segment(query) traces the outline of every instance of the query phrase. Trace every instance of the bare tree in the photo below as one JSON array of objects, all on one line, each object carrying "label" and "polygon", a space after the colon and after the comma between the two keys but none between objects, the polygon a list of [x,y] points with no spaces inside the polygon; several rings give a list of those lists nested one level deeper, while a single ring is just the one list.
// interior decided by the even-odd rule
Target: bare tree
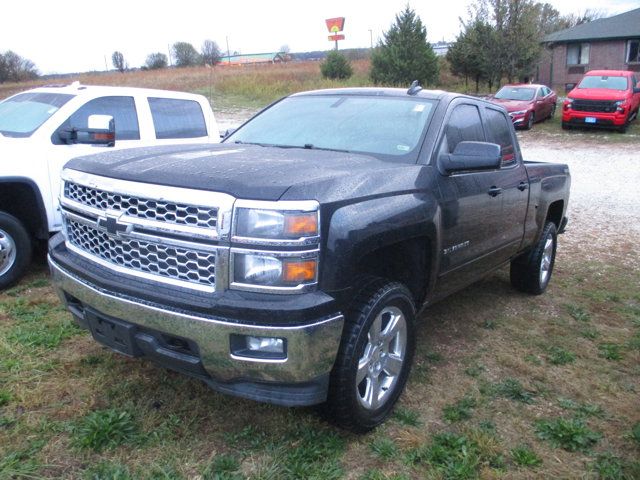
[{"label": "bare tree", "polygon": [[115,69],[116,69],[122,73],[127,69],[127,65],[125,61],[124,56],[121,52],[117,51],[114,51],[111,58],[112,58],[112,62]]},{"label": "bare tree", "polygon": [[202,62],[206,65],[213,66],[220,62],[221,56],[221,52],[219,47],[216,42],[208,39],[203,42],[201,50],[201,56]]},{"label": "bare tree", "polygon": [[0,53],[0,83],[8,81],[17,82],[32,79],[38,77],[38,72],[33,62],[24,58],[12,51],[9,50],[4,53]]}]

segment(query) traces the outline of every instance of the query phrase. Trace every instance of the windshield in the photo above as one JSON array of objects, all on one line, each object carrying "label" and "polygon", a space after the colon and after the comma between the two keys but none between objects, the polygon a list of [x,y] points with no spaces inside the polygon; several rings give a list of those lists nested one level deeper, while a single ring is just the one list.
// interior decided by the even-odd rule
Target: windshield
[{"label": "windshield", "polygon": [[623,91],[627,89],[627,78],[620,76],[585,76],[578,85],[578,88],[585,88],[608,89],[619,90]]},{"label": "windshield", "polygon": [[270,146],[333,150],[368,153],[388,158],[402,158],[410,155],[419,145],[421,136],[427,125],[436,101],[412,97],[325,95],[306,95],[286,98],[254,118],[227,139],[226,143],[250,143]]},{"label": "windshield", "polygon": [[0,102],[0,131],[4,136],[13,137],[28,137],[60,108],[71,99],[75,95],[65,94],[41,93],[23,93]]},{"label": "windshield", "polygon": [[495,98],[500,99],[510,100],[525,101],[529,101],[533,99],[535,94],[535,88],[509,87],[505,86],[496,93]]}]

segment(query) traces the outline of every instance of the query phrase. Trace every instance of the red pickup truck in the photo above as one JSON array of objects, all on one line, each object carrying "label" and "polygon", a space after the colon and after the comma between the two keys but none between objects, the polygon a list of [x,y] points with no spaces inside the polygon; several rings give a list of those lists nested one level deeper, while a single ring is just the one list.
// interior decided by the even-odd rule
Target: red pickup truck
[{"label": "red pickup truck", "polygon": [[636,73],[631,71],[605,70],[588,71],[577,86],[570,91],[563,104],[562,121],[562,128],[566,129],[576,126],[615,128],[624,133],[627,129],[631,121],[637,118],[640,105],[640,81]]}]

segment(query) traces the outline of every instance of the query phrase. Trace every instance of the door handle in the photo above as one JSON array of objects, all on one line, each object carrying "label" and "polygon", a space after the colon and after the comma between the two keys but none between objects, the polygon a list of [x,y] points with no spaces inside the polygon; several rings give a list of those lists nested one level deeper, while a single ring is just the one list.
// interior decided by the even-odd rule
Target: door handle
[{"label": "door handle", "polygon": [[523,191],[527,189],[528,188],[528,184],[526,182],[522,181],[523,182],[520,182],[517,188],[521,191]]},{"label": "door handle", "polygon": [[493,197],[494,197],[502,193],[502,188],[493,186],[488,190],[488,194]]}]

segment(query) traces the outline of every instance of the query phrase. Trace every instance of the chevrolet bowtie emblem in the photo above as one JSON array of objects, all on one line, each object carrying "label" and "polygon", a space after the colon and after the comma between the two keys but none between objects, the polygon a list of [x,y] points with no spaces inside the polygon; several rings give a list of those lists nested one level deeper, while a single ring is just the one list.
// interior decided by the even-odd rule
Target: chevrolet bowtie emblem
[{"label": "chevrolet bowtie emblem", "polygon": [[119,222],[120,215],[118,216],[108,214],[104,217],[100,217],[97,221],[97,225],[101,228],[105,229],[109,235],[113,235],[115,236],[121,233],[127,233],[131,231],[133,226],[129,224]]}]

